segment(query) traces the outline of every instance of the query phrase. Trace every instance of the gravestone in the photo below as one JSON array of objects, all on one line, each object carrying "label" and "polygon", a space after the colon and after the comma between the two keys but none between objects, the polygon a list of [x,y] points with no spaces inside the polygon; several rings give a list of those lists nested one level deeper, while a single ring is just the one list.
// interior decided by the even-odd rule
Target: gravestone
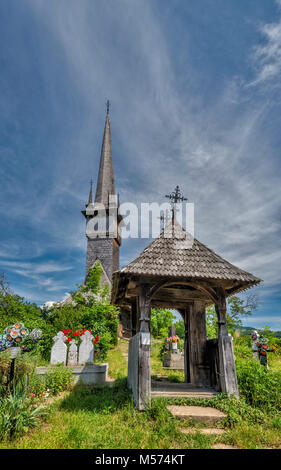
[{"label": "gravestone", "polygon": [[184,370],[184,354],[179,351],[180,350],[172,351],[174,350],[170,350],[165,352],[164,353],[163,358],[163,362],[162,367],[165,369],[180,370]]},{"label": "gravestone", "polygon": [[66,343],[65,345],[66,339],[66,337],[64,333],[60,331],[57,334],[53,339],[54,343],[51,350],[51,354],[50,365],[54,365],[62,363],[66,364],[67,348]]},{"label": "gravestone", "polygon": [[71,366],[73,365],[77,365],[78,359],[78,355],[76,341],[77,340],[73,339],[69,342],[70,345],[68,355],[68,365]]},{"label": "gravestone", "polygon": [[[163,365],[162,363],[163,368],[167,369],[180,370],[184,370],[184,354],[179,351],[177,346],[177,342],[174,342],[170,343],[167,341],[165,345],[165,349],[163,357]],[[169,337],[175,337],[176,335],[176,330],[175,325],[173,325],[169,327]]]},{"label": "gravestone", "polygon": [[91,364],[93,363],[94,355],[94,346],[92,342],[94,338],[90,332],[86,331],[81,337],[81,343],[79,349],[79,364]]}]

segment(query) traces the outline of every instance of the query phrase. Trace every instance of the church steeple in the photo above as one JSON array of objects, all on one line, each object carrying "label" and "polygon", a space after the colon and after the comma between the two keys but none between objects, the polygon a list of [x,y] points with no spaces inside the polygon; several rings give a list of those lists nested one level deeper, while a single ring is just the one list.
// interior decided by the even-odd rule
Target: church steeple
[{"label": "church steeple", "polygon": [[115,195],[114,173],[113,168],[112,150],[111,133],[110,127],[109,106],[109,102],[107,102],[107,112],[102,146],[98,178],[95,199],[95,203],[102,203],[106,207],[108,207],[109,201],[109,195]]},{"label": "church steeple", "polygon": [[[119,200],[114,207],[114,200],[109,200],[109,196],[115,196],[114,174],[113,170],[112,147],[110,127],[109,108],[109,102],[107,102],[107,111],[100,160],[98,177],[95,198],[93,202],[93,189],[91,180],[88,204],[86,204],[86,210],[82,211],[86,219],[87,254],[86,255],[86,279],[89,268],[94,265],[96,261],[100,261],[105,275],[102,278],[102,284],[107,283],[111,284],[113,272],[119,269],[119,248],[121,244],[121,236],[118,229],[122,217],[119,213]],[[105,207],[100,208],[101,204]],[[116,219],[113,218],[115,213]],[[109,208],[109,202],[111,203]]]}]

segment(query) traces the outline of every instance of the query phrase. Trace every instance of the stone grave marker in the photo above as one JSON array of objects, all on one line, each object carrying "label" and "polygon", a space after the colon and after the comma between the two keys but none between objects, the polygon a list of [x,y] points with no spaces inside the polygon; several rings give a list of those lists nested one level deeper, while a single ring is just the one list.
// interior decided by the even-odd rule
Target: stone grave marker
[{"label": "stone grave marker", "polygon": [[50,365],[54,365],[62,363],[66,364],[67,351],[67,347],[65,343],[66,341],[66,337],[64,333],[60,331],[57,334],[53,339],[54,343],[51,350],[51,354]]},{"label": "stone grave marker", "polygon": [[71,339],[69,343],[70,345],[68,355],[68,365],[70,366],[77,365],[78,361],[78,352],[77,348],[76,341],[75,339]]},{"label": "stone grave marker", "polygon": [[81,343],[79,349],[79,364],[93,364],[94,354],[94,346],[92,342],[94,338],[90,332],[91,331],[86,331],[81,337]]}]

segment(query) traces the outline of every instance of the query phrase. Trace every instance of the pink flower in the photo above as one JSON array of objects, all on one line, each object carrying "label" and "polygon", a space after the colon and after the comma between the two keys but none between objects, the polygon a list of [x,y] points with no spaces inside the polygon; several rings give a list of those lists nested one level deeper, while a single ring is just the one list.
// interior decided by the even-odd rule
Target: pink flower
[{"label": "pink flower", "polygon": [[33,394],[32,392],[30,396],[32,397],[30,398],[32,398],[36,397],[35,396],[34,392]]}]

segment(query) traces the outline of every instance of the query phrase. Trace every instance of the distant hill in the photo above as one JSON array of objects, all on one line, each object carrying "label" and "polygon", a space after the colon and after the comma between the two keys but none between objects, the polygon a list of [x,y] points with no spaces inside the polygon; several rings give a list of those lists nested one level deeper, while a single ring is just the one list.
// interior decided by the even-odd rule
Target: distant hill
[{"label": "distant hill", "polygon": [[[260,332],[262,330],[254,327],[245,327],[243,326],[239,328],[239,330],[242,335],[250,335],[252,331],[256,330],[256,331]],[[280,338],[281,338],[281,331],[274,331],[274,333],[275,337]]]}]

